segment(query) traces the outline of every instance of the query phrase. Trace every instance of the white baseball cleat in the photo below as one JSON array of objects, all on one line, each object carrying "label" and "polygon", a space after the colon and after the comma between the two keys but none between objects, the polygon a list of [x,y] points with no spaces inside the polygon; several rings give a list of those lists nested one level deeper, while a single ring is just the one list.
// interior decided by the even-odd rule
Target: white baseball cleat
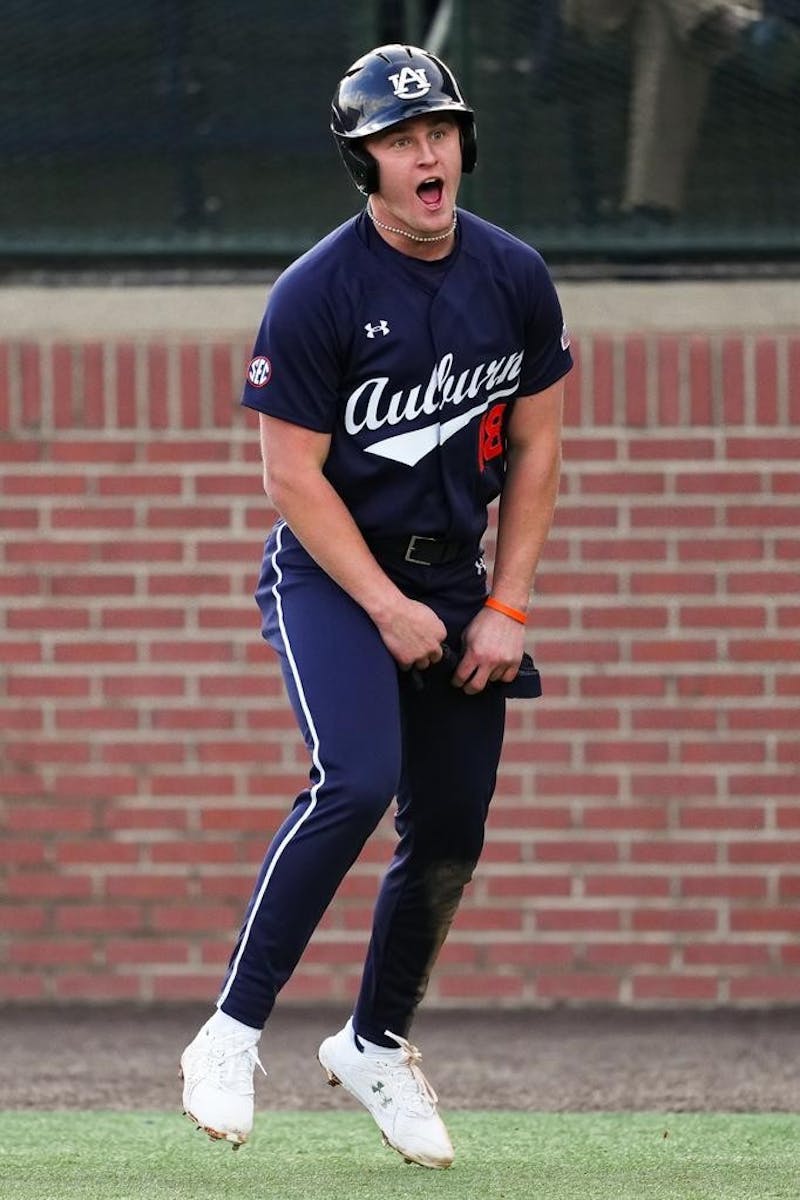
[{"label": "white baseball cleat", "polygon": [[183,1081],[183,1106],[185,1114],[214,1140],[225,1140],[232,1143],[234,1149],[245,1142],[252,1131],[254,1114],[254,1072],[256,1065],[266,1074],[257,1054],[258,1035],[214,1033],[204,1026],[183,1052],[180,1062],[180,1076]]},{"label": "white baseball cleat", "polygon": [[362,1052],[356,1044],[352,1021],[337,1034],[324,1040],[319,1049],[318,1058],[331,1086],[341,1085],[369,1111],[383,1134],[383,1141],[409,1161],[431,1168],[448,1168],[453,1161],[454,1153],[448,1133],[437,1111],[437,1097],[418,1065],[421,1059],[420,1051],[404,1039],[387,1030],[385,1035],[397,1042],[399,1050],[387,1049],[385,1057]]}]

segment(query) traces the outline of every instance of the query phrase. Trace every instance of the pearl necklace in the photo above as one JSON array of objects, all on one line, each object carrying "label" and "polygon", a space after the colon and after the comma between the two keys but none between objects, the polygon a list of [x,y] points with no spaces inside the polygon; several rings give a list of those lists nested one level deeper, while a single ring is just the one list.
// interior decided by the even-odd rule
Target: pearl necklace
[{"label": "pearl necklace", "polygon": [[403,229],[385,224],[375,217],[371,205],[368,200],[366,207],[367,214],[375,225],[384,230],[407,238],[418,243],[433,243],[442,241],[452,236],[455,231],[457,222],[457,213],[454,209],[452,225],[446,232],[438,235],[418,235]]}]

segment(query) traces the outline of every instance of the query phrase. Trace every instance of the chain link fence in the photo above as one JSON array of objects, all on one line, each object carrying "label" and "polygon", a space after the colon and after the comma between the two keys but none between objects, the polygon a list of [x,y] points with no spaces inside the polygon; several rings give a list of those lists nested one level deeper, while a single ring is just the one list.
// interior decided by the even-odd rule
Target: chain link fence
[{"label": "chain link fence", "polygon": [[[755,10],[703,0],[521,0],[367,3],[231,0],[224,6],[203,0],[79,0],[68,7],[54,0],[6,0],[0,56],[0,256],[5,263],[120,260],[195,263],[287,261],[360,206],[327,130],[330,97],[343,70],[366,49],[384,40],[410,40],[443,54],[455,69],[478,116],[479,167],[463,184],[461,202],[533,242],[554,260],[581,262],[687,257],[790,260],[800,250],[800,2],[781,0]],[[712,18],[727,9],[738,13],[730,27]],[[659,57],[672,60],[673,73],[653,69]]]}]

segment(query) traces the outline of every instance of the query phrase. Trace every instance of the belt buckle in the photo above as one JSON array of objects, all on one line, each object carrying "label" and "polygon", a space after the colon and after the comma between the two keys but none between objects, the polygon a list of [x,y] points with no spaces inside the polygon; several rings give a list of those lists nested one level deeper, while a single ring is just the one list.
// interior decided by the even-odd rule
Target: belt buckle
[{"label": "belt buckle", "polygon": [[426,560],[414,557],[414,553],[417,543],[424,542],[436,543],[438,539],[434,537],[422,535],[411,535],[406,550],[404,557],[404,561],[417,565],[432,565]]}]

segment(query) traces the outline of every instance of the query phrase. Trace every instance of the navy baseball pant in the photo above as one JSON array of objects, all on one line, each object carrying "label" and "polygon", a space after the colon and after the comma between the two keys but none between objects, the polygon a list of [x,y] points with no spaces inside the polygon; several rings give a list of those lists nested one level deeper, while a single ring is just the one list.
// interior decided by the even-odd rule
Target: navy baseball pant
[{"label": "navy baseball pant", "polygon": [[[353,1021],[358,1034],[374,1042],[392,1045],[384,1030],[406,1036],[435,960],[482,849],[485,823],[502,746],[506,700],[497,687],[469,697],[449,683],[449,673],[437,665],[418,673],[400,671],[366,612],[317,566],[284,523],[279,521],[268,539],[256,596],[262,613],[262,634],[279,655],[288,694],[311,758],[309,786],[302,791],[267,849],[218,1001],[226,1014],[261,1029],[340,883],[395,797],[398,844],[380,891]],[[482,605],[487,591],[480,550],[446,566],[384,565],[406,594],[433,607],[446,626],[450,646],[458,648],[462,631]]]}]

